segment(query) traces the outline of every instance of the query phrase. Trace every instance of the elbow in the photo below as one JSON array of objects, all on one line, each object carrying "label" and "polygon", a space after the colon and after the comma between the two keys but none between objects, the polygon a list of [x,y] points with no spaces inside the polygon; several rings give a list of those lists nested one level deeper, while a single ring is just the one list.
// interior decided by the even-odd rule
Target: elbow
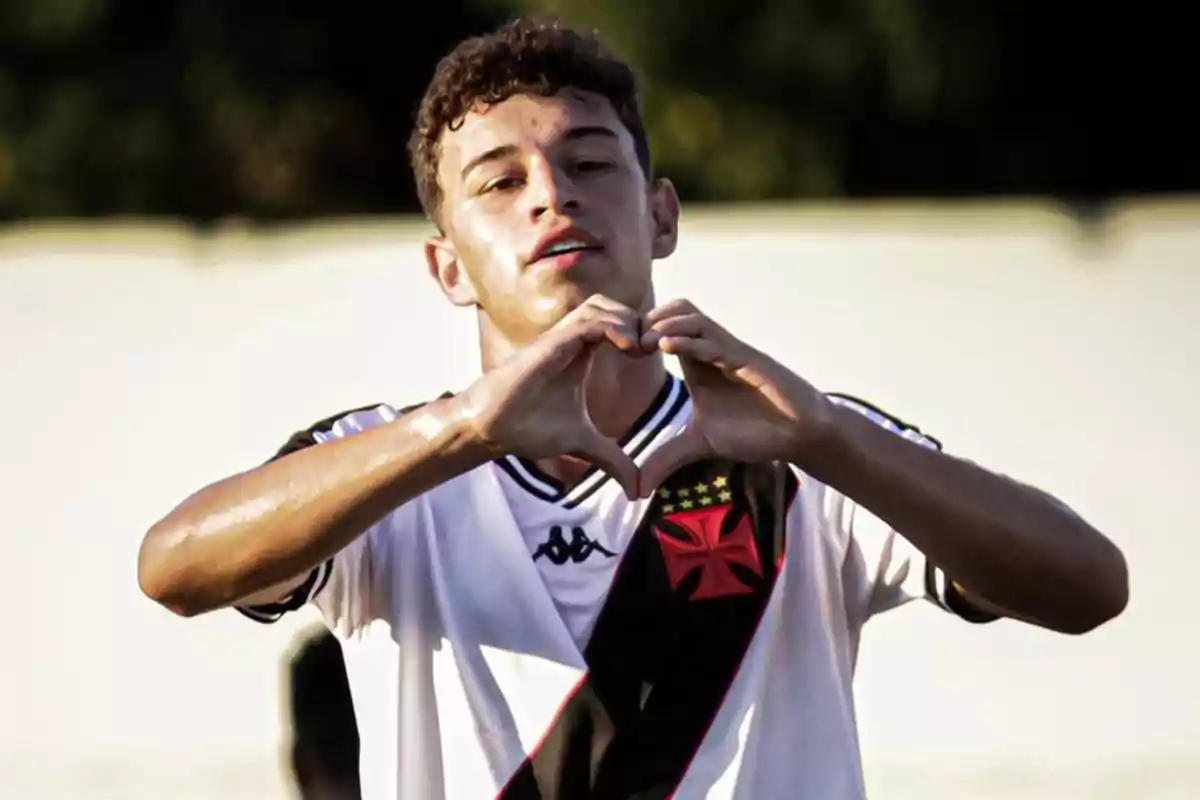
[{"label": "elbow", "polygon": [[1097,604],[1100,612],[1100,621],[1096,627],[1121,615],[1128,606],[1129,598],[1129,587],[1128,566],[1124,554],[1114,545],[1110,545],[1111,549],[1110,562],[1107,575],[1103,581],[1104,590]]},{"label": "elbow", "polygon": [[1064,632],[1078,635],[1089,633],[1120,616],[1128,606],[1129,596],[1128,565],[1123,554],[1114,544],[1106,543],[1108,551],[1092,573],[1084,596],[1089,597],[1084,613],[1079,614],[1075,624]]},{"label": "elbow", "polygon": [[184,579],[178,552],[184,537],[172,531],[164,530],[159,524],[152,528],[145,536],[138,554],[137,577],[139,588],[146,597],[180,617],[191,618],[207,611],[196,592],[189,590]]}]

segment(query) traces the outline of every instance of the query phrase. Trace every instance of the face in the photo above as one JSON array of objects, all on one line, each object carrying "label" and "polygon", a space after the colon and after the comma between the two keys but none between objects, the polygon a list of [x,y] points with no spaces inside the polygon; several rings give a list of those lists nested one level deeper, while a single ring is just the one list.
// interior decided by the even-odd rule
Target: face
[{"label": "face", "polygon": [[585,92],[564,91],[550,98],[520,95],[468,114],[461,126],[442,135],[439,174],[443,198],[440,234],[425,246],[430,269],[452,303],[479,308],[485,333],[516,347],[529,342],[593,294],[602,293],[636,309],[652,305],[651,267],[654,259],[668,256],[675,249],[679,200],[666,180],[649,185],[637,159],[633,139],[606,98]]}]

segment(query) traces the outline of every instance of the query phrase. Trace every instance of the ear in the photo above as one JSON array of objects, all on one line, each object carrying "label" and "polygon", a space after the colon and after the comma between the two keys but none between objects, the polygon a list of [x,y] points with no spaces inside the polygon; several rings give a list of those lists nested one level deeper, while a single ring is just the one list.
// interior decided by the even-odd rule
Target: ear
[{"label": "ear", "polygon": [[451,303],[456,306],[463,307],[477,305],[477,294],[468,274],[462,267],[455,246],[445,237],[440,235],[432,237],[426,242],[424,250],[429,272]]},{"label": "ear", "polygon": [[652,257],[656,259],[666,258],[674,253],[677,245],[680,214],[680,202],[674,186],[667,178],[657,178],[650,189],[649,204],[653,222]]}]

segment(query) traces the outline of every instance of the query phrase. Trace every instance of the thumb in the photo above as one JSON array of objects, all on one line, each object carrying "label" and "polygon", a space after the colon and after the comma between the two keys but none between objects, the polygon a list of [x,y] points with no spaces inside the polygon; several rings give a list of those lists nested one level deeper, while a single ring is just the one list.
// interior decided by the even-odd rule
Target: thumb
[{"label": "thumb", "polygon": [[687,429],[651,452],[642,465],[640,472],[638,491],[640,497],[648,497],[678,469],[712,455],[711,447],[701,434],[693,427]]},{"label": "thumb", "polygon": [[607,474],[621,486],[629,500],[638,498],[638,469],[636,464],[624,450],[613,440],[592,429],[586,436],[582,446],[578,448],[577,454],[598,467]]}]

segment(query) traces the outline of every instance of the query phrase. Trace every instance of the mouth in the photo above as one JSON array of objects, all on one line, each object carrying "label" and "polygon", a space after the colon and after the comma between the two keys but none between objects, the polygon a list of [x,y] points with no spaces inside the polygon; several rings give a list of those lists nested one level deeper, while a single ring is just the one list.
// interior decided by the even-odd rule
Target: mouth
[{"label": "mouth", "polygon": [[603,251],[603,246],[596,238],[585,232],[576,229],[567,231],[547,237],[540,243],[534,252],[531,263],[547,261],[577,261],[587,254]]}]

